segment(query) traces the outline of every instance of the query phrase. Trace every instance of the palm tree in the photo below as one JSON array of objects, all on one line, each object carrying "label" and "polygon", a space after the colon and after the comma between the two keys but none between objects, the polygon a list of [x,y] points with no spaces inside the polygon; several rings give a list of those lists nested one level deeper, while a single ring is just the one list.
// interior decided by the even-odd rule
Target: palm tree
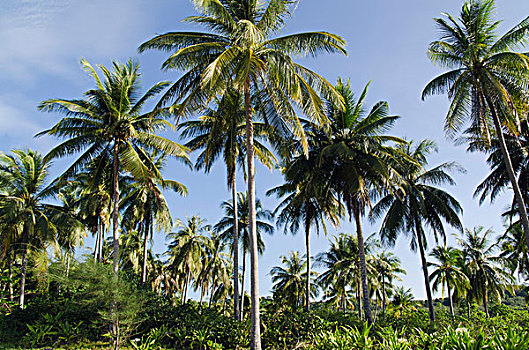
[{"label": "palm tree", "polygon": [[456,291],[458,294],[464,292],[469,286],[469,280],[463,271],[459,268],[460,264],[459,262],[462,257],[462,252],[455,248],[447,246],[436,246],[429,255],[438,261],[436,262],[428,262],[428,266],[434,269],[430,275],[430,281],[435,292],[441,287],[443,291],[443,298],[444,296],[444,288],[446,285],[449,301],[450,315],[455,316],[453,304],[452,291]]},{"label": "palm tree", "polygon": [[[307,291],[305,287],[306,276],[305,275],[309,270],[306,269],[307,260],[300,256],[298,252],[294,252],[290,251],[288,256],[281,256],[280,258],[283,266],[276,266],[271,269],[270,273],[272,277],[274,298],[284,300],[290,305],[295,308],[303,303],[306,299],[305,294]],[[316,285],[312,284],[309,291],[312,297],[317,296],[317,290]],[[316,274],[313,270],[310,279],[314,279]]]},{"label": "palm tree", "polygon": [[325,121],[322,105],[318,92],[333,93],[333,88],[327,81],[307,68],[293,62],[291,56],[315,56],[322,52],[345,52],[343,38],[324,32],[315,32],[296,34],[272,38],[284,28],[285,20],[291,15],[296,3],[289,0],[270,0],[266,2],[251,0],[192,0],[201,15],[188,17],[187,21],[205,26],[211,32],[172,32],[160,35],[142,44],[139,52],[152,49],[174,52],[163,64],[164,69],[188,70],[167,92],[163,101],[171,100],[181,103],[176,106],[177,112],[182,114],[191,113],[208,102],[212,97],[229,88],[235,89],[243,94],[245,103],[248,183],[248,191],[250,199],[250,231],[252,240],[251,259],[252,270],[251,277],[252,322],[251,349],[261,349],[259,312],[258,269],[256,237],[254,145],[251,98],[252,92],[259,91],[263,106],[268,104],[272,109],[263,108],[264,113],[272,111],[267,117],[268,122],[289,127],[300,137],[303,132],[292,103],[298,106],[302,112],[317,121]]},{"label": "palm tree", "polygon": [[454,179],[447,173],[452,170],[462,170],[455,162],[447,162],[428,170],[424,168],[428,163],[428,155],[437,150],[434,143],[428,140],[424,140],[414,147],[413,142],[398,145],[397,149],[402,156],[393,166],[400,176],[398,188],[382,197],[373,209],[374,217],[380,217],[385,213],[380,233],[383,243],[389,246],[394,246],[400,233],[413,233],[411,237],[410,246],[413,251],[419,249],[424,280],[428,302],[429,316],[432,323],[435,319],[432,295],[429,280],[428,266],[426,260],[427,236],[424,229],[424,225],[430,228],[436,240],[440,236],[445,238],[445,230],[442,221],[459,230],[463,230],[458,215],[463,211],[458,201],[445,191],[434,186],[442,184],[455,185]]},{"label": "palm tree", "polygon": [[389,115],[387,102],[382,101],[378,102],[368,111],[364,108],[369,83],[364,89],[361,95],[356,99],[350,88],[350,84],[339,80],[336,88],[345,101],[345,110],[341,111],[333,102],[328,104],[329,118],[331,122],[325,132],[320,132],[319,139],[319,147],[320,167],[328,172],[328,180],[333,190],[345,205],[350,218],[355,220],[359,251],[359,265],[361,276],[361,288],[363,292],[363,307],[366,319],[370,325],[372,321],[368,283],[365,247],[362,223],[362,217],[370,203],[370,191],[375,187],[380,188],[386,184],[391,173],[391,168],[386,160],[393,151],[386,143],[390,141],[403,142],[400,139],[382,134],[391,127],[398,117]]},{"label": "palm tree", "polygon": [[402,281],[398,274],[406,274],[406,271],[400,267],[400,259],[390,252],[384,251],[380,253],[377,253],[373,260],[373,269],[377,280],[380,285],[380,288],[382,296],[382,320],[385,320],[387,304],[387,291],[392,289],[393,280],[397,280]]},{"label": "palm tree", "polygon": [[112,194],[113,208],[112,212],[113,232],[113,273],[118,274],[119,248],[118,217],[119,213],[119,173],[123,170],[129,171],[136,178],[154,177],[161,178],[160,174],[156,171],[146,151],[155,150],[187,160],[187,148],[153,133],[170,125],[164,118],[168,112],[162,109],[142,115],[141,111],[146,102],[161,92],[169,85],[166,81],[158,83],[148,90],[143,96],[139,97],[139,65],[129,60],[126,65],[114,61],[112,72],[101,65],[97,67],[104,73],[103,82],[95,70],[85,59],[80,62],[84,69],[92,76],[96,83],[96,89],[88,90],[85,94],[86,98],[81,100],[72,100],[52,99],[44,101],[39,105],[39,109],[50,112],[56,111],[66,115],[62,120],[50,129],[42,132],[37,135],[53,135],[66,140],[54,148],[46,155],[47,159],[59,158],[83,151],[82,155],[65,171],[61,178],[67,179],[87,165],[90,160],[96,158],[104,152],[112,155]]},{"label": "palm tree", "polygon": [[410,288],[405,290],[403,286],[395,289],[395,293],[391,302],[392,307],[395,311],[395,314],[398,316],[402,315],[404,311],[411,310],[416,310],[413,304],[414,300],[413,295]]},{"label": "palm tree", "polygon": [[[213,164],[221,155],[226,165],[228,187],[232,192],[232,202],[235,206],[234,212],[233,259],[234,301],[234,318],[239,319],[238,301],[239,281],[238,273],[239,263],[237,203],[236,176],[237,166],[243,166],[246,145],[245,138],[245,117],[244,102],[240,93],[228,89],[221,97],[216,99],[216,105],[212,108],[204,108],[204,115],[197,120],[183,122],[178,127],[182,132],[181,137],[191,138],[185,145],[193,151],[202,150],[197,159],[195,168],[209,172]],[[274,156],[261,141],[270,137],[270,128],[263,123],[254,121],[254,152],[264,165],[272,169],[276,160]]]},{"label": "palm tree", "polygon": [[529,76],[529,57],[513,50],[526,44],[529,37],[529,16],[498,39],[495,31],[499,23],[493,19],[494,7],[494,0],[469,0],[464,2],[458,21],[446,13],[446,19],[440,18],[434,19],[442,35],[441,39],[430,44],[428,54],[432,62],[450,70],[435,78],[424,88],[422,95],[423,99],[430,95],[440,93],[448,93],[451,103],[445,122],[445,129],[449,135],[454,135],[460,130],[466,120],[470,121],[471,127],[490,144],[491,134],[490,127],[494,128],[507,174],[514,193],[526,238],[526,243],[529,248],[529,222],[526,204],[518,183],[504,135],[504,129],[513,134],[519,134],[521,126],[519,112],[516,107],[527,103],[529,99],[526,87],[527,76]]},{"label": "palm tree", "polygon": [[5,223],[13,228],[16,235],[16,241],[20,242],[21,258],[19,307],[24,309],[25,290],[27,267],[28,251],[37,251],[44,248],[47,241],[54,241],[58,230],[56,223],[49,215],[60,213],[66,215],[60,206],[43,203],[44,199],[49,195],[46,190],[45,183],[50,163],[40,153],[30,150],[14,150],[12,155],[0,153],[0,181],[2,189],[0,196],[0,215]]},{"label": "palm tree", "polygon": [[205,224],[205,221],[198,216],[187,217],[186,223],[180,220],[176,220],[176,226],[180,230],[168,234],[167,237],[170,241],[168,245],[169,264],[172,270],[177,272],[183,280],[182,283],[182,294],[181,303],[187,302],[187,297],[189,286],[191,279],[197,277],[203,265],[203,260],[206,256],[206,250],[211,246],[211,239],[204,234],[210,233],[210,226]]},{"label": "palm tree", "polygon": [[[323,171],[315,166],[318,161],[317,157],[312,150],[309,150],[309,159],[302,153],[293,162],[287,161],[287,166],[282,170],[287,182],[268,191],[267,195],[275,194],[278,198],[283,198],[274,211],[274,216],[277,216],[277,225],[286,227],[293,235],[299,231],[300,225],[305,230],[306,260],[305,306],[306,310],[310,310],[311,283],[310,238],[310,227],[315,227],[318,234],[321,226],[327,235],[325,220],[329,220],[335,227],[339,225],[339,219],[343,213],[342,205],[330,191]],[[309,140],[309,145],[313,144]]]},{"label": "palm tree", "polygon": [[465,263],[468,267],[470,286],[470,293],[472,297],[478,300],[481,298],[486,315],[489,316],[488,308],[489,292],[494,299],[500,300],[505,290],[511,290],[510,286],[514,281],[514,277],[501,268],[500,264],[502,259],[494,255],[497,248],[496,244],[491,244],[488,236],[494,233],[490,228],[486,230],[481,226],[477,226],[472,230],[466,229],[463,237],[458,237],[458,242],[462,248]]},{"label": "palm tree", "polygon": [[[168,205],[162,190],[170,190],[182,196],[187,195],[187,188],[179,182],[152,176],[147,176],[132,184],[132,188],[127,197],[123,199],[121,206],[124,208],[123,217],[123,222],[127,225],[143,231],[143,257],[141,282],[145,284],[147,277],[147,270],[148,242],[149,238],[153,236],[155,223],[158,230],[168,231],[172,226],[172,220]],[[164,155],[158,155],[156,152],[148,156],[152,159],[152,166],[156,167],[156,172],[161,173],[166,160]]]},{"label": "palm tree", "polygon": [[527,253],[527,247],[525,243],[523,230],[519,222],[509,226],[503,235],[498,238],[498,245],[501,251],[500,256],[503,259],[502,262],[509,271],[513,274],[517,273],[526,280],[529,276],[529,257]]},{"label": "palm tree", "polygon": [[[246,272],[246,257],[250,250],[250,238],[249,225],[250,224],[248,194],[245,192],[239,192],[237,195],[237,204],[234,206],[232,201],[226,201],[221,204],[221,208],[223,209],[225,214],[221,219],[214,227],[214,231],[219,233],[220,237],[227,242],[231,242],[230,251],[236,250],[233,239],[235,218],[237,218],[238,238],[241,243],[243,255],[242,278],[242,282],[240,304],[239,310],[240,314],[239,319],[242,319],[244,303],[244,292]],[[262,237],[262,233],[273,234],[274,228],[268,221],[272,220],[273,216],[269,210],[263,209],[261,202],[258,198],[256,204],[256,215],[257,219],[256,224],[257,242],[258,252],[261,256],[264,252],[265,246]]]}]

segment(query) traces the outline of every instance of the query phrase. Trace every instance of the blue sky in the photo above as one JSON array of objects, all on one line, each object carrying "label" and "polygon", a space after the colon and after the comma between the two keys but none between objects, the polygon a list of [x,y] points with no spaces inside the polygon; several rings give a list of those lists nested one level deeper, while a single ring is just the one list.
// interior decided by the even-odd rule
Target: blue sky
[{"label": "blue sky", "polygon": [[[38,112],[36,106],[42,100],[55,97],[78,98],[93,85],[90,79],[80,68],[78,59],[87,58],[91,63],[109,65],[112,60],[125,60],[133,56],[141,62],[144,88],[162,80],[176,80],[179,72],[162,72],[159,68],[166,54],[151,52],[137,55],[137,45],[157,34],[169,31],[198,29],[181,22],[184,17],[196,13],[188,0],[3,0],[0,15],[0,150],[6,152],[15,148],[34,148],[46,153],[57,141],[48,137],[34,139],[34,135],[55,123],[60,116]],[[427,44],[438,37],[432,19],[444,11],[456,15],[463,1],[455,0],[434,1],[414,0],[401,1],[385,0],[362,1],[338,0],[321,1],[303,0],[299,5],[292,19],[286,23],[285,33],[324,30],[341,35],[347,40],[348,56],[322,56],[316,59],[305,59],[301,61],[334,83],[338,77],[350,78],[353,89],[359,93],[367,82],[372,81],[367,99],[369,107],[379,100],[388,100],[391,113],[401,115],[391,134],[417,140],[428,138],[436,141],[440,151],[430,159],[432,167],[444,161],[458,161],[468,173],[455,175],[458,185],[448,190],[463,204],[465,228],[480,225],[501,231],[502,225],[500,214],[510,199],[510,193],[502,196],[492,206],[487,203],[480,207],[471,196],[476,186],[488,173],[484,155],[466,153],[464,146],[457,147],[444,136],[442,125],[449,104],[446,96],[433,97],[424,102],[420,100],[420,92],[427,82],[442,71],[430,63],[426,55]],[[186,215],[199,214],[213,224],[221,217],[220,203],[231,196],[226,189],[225,170],[220,163],[208,175],[192,172],[176,162],[169,162],[165,177],[179,180],[188,186],[189,194],[185,200],[169,193],[168,198],[174,218],[185,219]],[[303,234],[292,236],[279,231],[272,236],[264,237],[267,248],[260,260],[261,293],[267,295],[271,286],[269,271],[288,250],[304,250]],[[400,257],[408,275],[403,277],[404,285],[411,288],[417,298],[424,298],[425,293],[418,254],[410,252],[406,238],[402,237],[393,251]],[[497,1],[497,17],[504,20],[498,32],[503,33],[529,14],[529,1]],[[264,196],[266,190],[281,183],[280,175],[258,166],[257,173],[257,193],[267,208],[273,209],[278,201]],[[326,249],[329,237],[313,235],[312,251],[313,255]],[[341,228],[329,230],[330,235],[340,232],[355,232],[352,224],[343,221]],[[164,235],[156,235],[155,252],[164,251]],[[52,171],[55,176],[66,167],[67,160],[57,161]],[[372,225],[365,219],[366,235],[378,231],[378,224]],[[92,246],[92,239],[88,238],[85,246]],[[238,189],[243,189],[245,184],[239,180]]]}]

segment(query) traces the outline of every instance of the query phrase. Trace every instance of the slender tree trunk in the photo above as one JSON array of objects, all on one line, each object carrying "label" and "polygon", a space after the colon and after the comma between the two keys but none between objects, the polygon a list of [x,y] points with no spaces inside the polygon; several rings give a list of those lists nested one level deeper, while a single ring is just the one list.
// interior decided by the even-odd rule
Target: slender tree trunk
[{"label": "slender tree trunk", "polygon": [[455,315],[453,305],[453,300],[452,298],[450,285],[447,280],[446,284],[447,286],[447,287],[449,302],[450,312],[452,317],[456,316]]},{"label": "slender tree trunk", "polygon": [[421,260],[424,279],[427,297],[428,306],[430,322],[431,320],[432,324],[435,320],[435,315],[433,305],[433,300],[429,280],[429,276],[428,272],[426,259],[425,255],[423,238],[421,232],[422,231],[419,226],[419,223],[416,222],[416,233],[417,241],[419,248]]},{"label": "slender tree trunk", "polygon": [[360,212],[358,207],[359,203],[355,203],[355,207],[353,208],[354,218],[355,216],[357,234],[359,253],[359,262],[361,277],[361,281],[363,300],[363,307],[366,320],[367,320],[368,326],[372,325],[373,321],[371,313],[369,290],[367,280],[367,273],[365,251],[364,242]]},{"label": "slender tree trunk", "polygon": [[[99,222],[96,222],[96,227],[95,232],[93,232],[96,238],[94,245],[94,263],[97,262],[98,255],[99,253],[100,243],[99,243],[101,238],[100,235],[100,233]],[[99,219],[96,220],[99,221]]]},{"label": "slender tree trunk", "polygon": [[248,164],[247,168],[248,174],[248,193],[249,215],[250,250],[251,268],[251,272],[250,276],[251,286],[251,350],[261,350],[260,321],[259,289],[258,270],[258,255],[256,227],[255,181],[254,148],[254,142],[253,137],[254,129],[252,117],[250,89],[250,82],[248,77],[244,84],[244,95],[245,101],[246,123],[247,159]]},{"label": "slender tree trunk", "polygon": [[27,261],[28,244],[29,238],[28,225],[24,224],[22,236],[22,244],[23,248],[22,255],[21,271],[20,288],[19,306],[22,310],[24,308],[25,288]]},{"label": "slender tree trunk", "polygon": [[238,272],[239,264],[239,239],[238,216],[238,206],[236,184],[236,169],[235,166],[231,175],[231,181],[232,197],[234,214],[233,237],[233,271],[234,291],[233,302],[234,312],[234,316],[236,320],[241,320],[240,316],[239,307],[239,276]]},{"label": "slender tree trunk", "polygon": [[471,307],[470,302],[468,296],[466,297],[467,311],[467,316],[470,320],[470,313],[471,315],[470,309]]},{"label": "slender tree trunk", "polygon": [[346,304],[345,289],[344,289],[341,294],[341,307],[344,314],[345,314],[346,310]]},{"label": "slender tree trunk", "polygon": [[518,209],[527,247],[529,250],[529,220],[526,205],[515,174],[510,156],[507,147],[499,118],[496,112],[496,109],[490,98],[486,95],[486,100],[493,118],[494,123],[498,139],[500,143],[500,148],[508,174],[518,207]]},{"label": "slender tree trunk", "polygon": [[70,266],[70,254],[68,251],[66,258],[66,278],[70,277],[69,276]]},{"label": "slender tree trunk", "polygon": [[119,200],[119,156],[118,142],[115,142],[113,149],[113,211],[112,213],[113,217],[112,222],[113,220],[113,270],[115,275],[119,274],[118,273],[119,265],[119,234],[118,230]]},{"label": "slender tree trunk", "polygon": [[[11,258],[11,252],[8,252],[7,256],[8,260],[8,283],[9,295],[9,299],[12,303],[13,301],[13,281],[12,283],[13,276],[13,272],[12,270],[14,257],[13,256],[13,261]],[[13,255],[14,256],[14,252]]]},{"label": "slender tree trunk", "polygon": [[240,314],[239,319],[243,321],[244,301],[245,287],[246,267],[246,254],[247,253],[243,252],[243,262],[242,279],[240,303]]},{"label": "slender tree trunk", "polygon": [[310,247],[310,223],[309,219],[306,218],[305,223],[305,232],[306,254],[307,263],[306,270],[306,290],[305,307],[307,312],[311,311],[310,310],[310,282],[311,284],[310,278],[311,270]]},{"label": "slender tree trunk", "polygon": [[151,233],[152,235],[152,229],[151,216],[149,211],[148,211],[146,220],[144,239],[143,254],[142,275],[141,283],[144,284],[146,283],[147,271],[147,256],[148,248],[147,250],[148,244],[149,234]]},{"label": "slender tree trunk", "polygon": [[383,291],[382,298],[383,296],[383,304],[382,317],[382,321],[385,321],[386,313],[387,302],[386,299],[386,292],[385,279],[383,275],[383,281],[382,285]]},{"label": "slender tree trunk", "polygon": [[378,294],[375,293],[375,306],[374,319],[374,323],[376,323],[378,313],[379,309],[378,303],[379,299],[378,298]]},{"label": "slender tree trunk", "polygon": [[101,234],[100,232],[101,237],[100,242],[98,262],[103,262],[103,249],[105,241],[105,229],[106,229],[105,225],[101,222],[100,221],[100,226]]},{"label": "slender tree trunk", "polygon": [[362,291],[361,278],[362,277],[358,276],[357,281],[356,296],[358,308],[358,316],[361,321],[364,319],[363,311],[362,298]]},{"label": "slender tree trunk", "polygon": [[484,282],[482,285],[482,296],[483,304],[485,312],[487,319],[489,316],[488,306],[487,299],[487,294],[486,285]]}]

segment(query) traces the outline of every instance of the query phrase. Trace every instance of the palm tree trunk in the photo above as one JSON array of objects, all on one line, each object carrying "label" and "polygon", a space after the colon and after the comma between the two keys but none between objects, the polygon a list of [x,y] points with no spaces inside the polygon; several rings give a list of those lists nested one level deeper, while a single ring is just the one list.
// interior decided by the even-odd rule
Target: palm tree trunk
[{"label": "palm tree trunk", "polygon": [[305,216],[307,216],[305,222],[305,232],[306,254],[307,263],[306,270],[306,292],[305,307],[307,312],[311,311],[310,310],[310,275],[311,271],[310,250],[310,222],[308,218],[307,219],[308,215]]},{"label": "palm tree trunk", "polygon": [[98,262],[103,262],[103,250],[105,239],[105,226],[101,221],[100,224],[100,231],[101,229],[100,235],[100,239],[101,237],[99,244],[100,244],[99,251]]},{"label": "palm tree trunk", "polygon": [[67,253],[66,260],[67,263],[66,268],[66,278],[70,277],[69,276],[70,266],[70,253]]},{"label": "palm tree trunk", "polygon": [[382,317],[382,321],[385,321],[386,313],[387,302],[386,299],[386,292],[385,279],[383,275],[383,280],[382,287],[383,291],[382,297],[383,295],[383,304]]},{"label": "palm tree trunk", "polygon": [[239,302],[239,278],[238,274],[239,262],[239,249],[238,242],[239,244],[238,219],[238,205],[237,201],[236,178],[236,169],[235,166],[231,174],[231,182],[232,196],[234,216],[233,237],[233,270],[234,292],[233,300],[234,314],[235,319],[240,321]]},{"label": "palm tree trunk", "polygon": [[513,169],[512,161],[507,148],[500,121],[496,112],[496,109],[489,96],[485,96],[488,105],[492,115],[498,139],[500,143],[500,148],[513,190],[514,191],[515,199],[518,205],[518,209],[525,237],[525,242],[529,250],[529,219],[525,202]]},{"label": "palm tree trunk", "polygon": [[426,291],[427,297],[429,316],[430,320],[432,323],[435,321],[435,317],[433,305],[433,300],[429,280],[429,276],[428,272],[426,259],[425,255],[423,239],[421,232],[422,232],[418,223],[416,221],[416,233],[417,243],[419,247],[423,273]]},{"label": "palm tree trunk", "polygon": [[20,287],[19,306],[22,310],[24,308],[25,288],[26,273],[27,261],[27,256],[29,236],[28,228],[26,223],[24,223],[23,231],[22,236],[22,247],[23,245],[22,258],[21,272]]},{"label": "palm tree trunk", "polygon": [[13,251],[13,260],[11,258],[11,254],[9,251],[7,256],[8,260],[8,283],[9,295],[9,299],[12,303],[13,299],[13,285],[12,281],[13,277],[13,273],[12,269],[13,261],[14,259],[15,260]]},{"label": "palm tree trunk", "polygon": [[[94,245],[94,263],[97,262],[98,253],[100,244],[99,245],[100,238],[101,240],[100,233],[99,224],[97,221],[95,232],[93,232],[96,238]],[[97,220],[98,222],[98,219]]]},{"label": "palm tree trunk", "polygon": [[482,283],[482,299],[485,312],[487,319],[489,316],[488,306],[487,299],[487,295],[486,284],[484,283]]},{"label": "palm tree trunk", "polygon": [[363,300],[363,307],[366,320],[367,320],[368,326],[372,325],[373,321],[371,313],[369,290],[367,280],[367,273],[365,251],[363,233],[361,220],[359,208],[357,203],[354,204],[353,212],[356,224],[357,235],[359,252],[359,263],[361,278],[361,285]]},{"label": "palm tree trunk", "polygon": [[240,310],[240,314],[239,319],[241,320],[243,319],[244,301],[245,285],[246,265],[246,254],[247,253],[243,252],[243,263],[242,278],[240,307],[239,310]]},{"label": "palm tree trunk", "polygon": [[341,294],[341,307],[344,314],[345,314],[346,310],[346,304],[345,289],[344,289]]},{"label": "palm tree trunk", "polygon": [[152,235],[152,231],[151,216],[149,210],[147,210],[146,225],[145,223],[144,234],[143,258],[142,271],[142,276],[141,283],[144,284],[146,283],[147,271],[147,254],[148,248],[147,250],[149,234],[151,233]]},{"label": "palm tree trunk", "polygon": [[451,292],[450,285],[447,280],[446,284],[447,286],[447,287],[449,302],[450,312],[452,317],[456,316],[455,315],[453,306],[453,302]]},{"label": "palm tree trunk", "polygon": [[113,211],[112,213],[113,217],[112,222],[113,220],[113,271],[116,276],[118,274],[119,254],[119,238],[118,227],[119,193],[119,185],[118,181],[119,175],[119,159],[118,148],[119,146],[116,140],[113,147]]},{"label": "palm tree trunk", "polygon": [[254,153],[254,142],[253,137],[254,129],[252,117],[250,89],[250,82],[248,77],[244,84],[245,111],[246,113],[246,132],[248,172],[248,194],[249,216],[250,249],[251,269],[250,279],[251,283],[251,350],[261,350],[260,321],[259,290],[258,269],[258,253],[256,229],[256,214],[255,191],[255,176]]}]

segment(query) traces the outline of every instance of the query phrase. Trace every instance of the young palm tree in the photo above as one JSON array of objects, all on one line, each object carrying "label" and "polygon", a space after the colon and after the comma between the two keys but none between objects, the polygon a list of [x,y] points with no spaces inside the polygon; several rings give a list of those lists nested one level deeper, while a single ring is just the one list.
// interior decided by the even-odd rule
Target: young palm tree
[{"label": "young palm tree", "polygon": [[495,33],[500,21],[494,21],[494,0],[467,0],[463,4],[458,21],[446,13],[446,19],[440,18],[435,19],[442,36],[440,40],[431,43],[428,52],[429,57],[434,63],[451,70],[433,79],[424,89],[422,95],[423,99],[432,94],[447,93],[451,101],[451,105],[445,120],[445,129],[450,136],[456,134],[468,119],[478,134],[490,144],[491,134],[490,128],[493,127],[498,141],[501,154],[510,183],[513,189],[526,239],[526,243],[529,248],[529,222],[526,204],[516,178],[511,157],[504,136],[505,131],[517,135],[520,131],[520,114],[516,107],[527,103],[529,99],[526,87],[529,74],[529,57],[514,51],[527,43],[529,36],[529,16],[498,39]]},{"label": "young palm tree", "polygon": [[414,298],[410,288],[405,290],[403,286],[396,288],[395,293],[391,302],[391,305],[397,316],[402,315],[404,311],[411,310],[415,310],[414,303]]},{"label": "young palm tree", "polygon": [[372,323],[368,282],[362,219],[366,209],[370,204],[371,189],[385,186],[392,172],[387,160],[394,150],[387,145],[388,141],[404,142],[396,137],[383,135],[388,130],[398,118],[398,116],[390,116],[387,102],[379,101],[368,111],[364,108],[368,85],[357,100],[350,88],[349,82],[345,83],[339,80],[336,88],[345,101],[345,107],[343,111],[331,102],[328,107],[330,123],[326,131],[319,134],[319,147],[320,167],[328,171],[329,184],[344,204],[350,217],[355,220],[359,250],[359,266],[361,274],[361,288],[363,292],[363,306],[366,319],[368,323]]},{"label": "young palm tree", "polygon": [[[162,190],[170,190],[182,196],[187,195],[187,188],[179,182],[151,176],[145,176],[140,180],[133,183],[131,190],[126,198],[123,198],[121,205],[124,208],[123,217],[124,226],[129,226],[129,229],[134,227],[138,230],[143,232],[143,238],[142,271],[141,282],[145,284],[147,276],[148,241],[153,236],[155,223],[158,229],[167,232],[172,226],[172,220],[168,205]],[[166,159],[165,155],[158,155],[155,153],[148,155],[151,159],[153,166],[156,167],[156,172],[161,173]]]},{"label": "young palm tree", "polygon": [[24,309],[28,251],[37,251],[44,248],[47,241],[54,241],[58,230],[57,227],[62,223],[51,219],[50,215],[66,214],[61,206],[42,203],[49,194],[46,190],[45,183],[50,163],[40,153],[30,150],[14,150],[12,155],[0,153],[0,184],[2,188],[0,195],[0,216],[5,223],[13,228],[16,235],[16,242],[20,242],[21,260],[19,298],[19,307]]},{"label": "young palm tree", "polygon": [[[272,288],[275,299],[281,300],[285,300],[287,303],[295,308],[303,303],[306,299],[305,295],[306,291],[305,285],[307,269],[306,268],[307,261],[297,252],[290,251],[288,256],[281,256],[281,262],[283,266],[276,266],[271,269],[270,274],[272,277],[272,281],[274,284]],[[312,284],[311,286],[310,293],[312,297],[317,296],[317,290],[316,285]],[[316,274],[313,270],[311,278],[313,280]]]},{"label": "young palm tree", "polygon": [[253,124],[251,100],[252,91],[259,91],[263,104],[271,105],[274,112],[267,116],[269,122],[289,127],[300,137],[303,132],[291,103],[294,103],[306,115],[320,122],[325,121],[321,100],[317,93],[333,93],[333,88],[327,81],[307,68],[293,62],[291,56],[315,56],[322,52],[345,52],[343,38],[324,32],[293,34],[281,37],[272,37],[284,28],[285,20],[290,17],[297,2],[289,0],[270,0],[266,2],[251,0],[230,1],[218,0],[192,0],[201,15],[188,17],[187,21],[207,27],[211,32],[173,32],[160,35],[142,44],[139,48],[140,52],[150,49],[162,50],[174,53],[163,64],[163,69],[179,69],[188,71],[167,91],[164,101],[180,102],[176,111],[182,114],[191,113],[207,103],[214,96],[230,88],[234,88],[243,94],[245,103],[248,174],[248,191],[250,198],[250,231],[252,240],[251,261],[252,268],[251,279],[252,320],[251,349],[261,349],[259,311],[258,275],[255,219],[255,181]]},{"label": "young palm tree", "polygon": [[186,302],[188,291],[192,278],[197,277],[203,265],[207,250],[211,245],[211,241],[209,237],[205,235],[211,231],[209,225],[205,225],[205,221],[198,216],[192,216],[190,219],[188,216],[186,224],[178,219],[175,226],[180,229],[176,232],[170,232],[167,236],[170,241],[168,245],[169,264],[171,269],[179,274],[182,281],[182,303]]},{"label": "young palm tree", "polygon": [[[235,218],[237,218],[238,238],[241,244],[243,256],[241,296],[239,310],[240,314],[237,318],[242,319],[244,303],[244,292],[246,272],[246,257],[250,250],[250,239],[249,224],[250,220],[249,213],[248,193],[239,192],[237,195],[237,204],[234,206],[232,201],[224,201],[221,205],[224,211],[224,216],[214,227],[214,231],[219,233],[220,237],[227,242],[231,242],[230,250],[233,251],[235,248],[234,242]],[[268,221],[272,220],[273,216],[271,212],[262,208],[259,198],[256,202],[256,213],[257,219],[256,224],[257,242],[258,252],[261,256],[264,252],[265,246],[262,237],[262,233],[273,234],[274,228]]]},{"label": "young palm tree", "polygon": [[408,234],[412,231],[410,246],[413,251],[419,249],[424,280],[428,302],[429,316],[432,323],[435,319],[425,249],[427,249],[427,234],[424,229],[424,224],[431,229],[435,239],[446,236],[443,221],[454,228],[462,230],[462,225],[458,216],[462,211],[459,202],[448,193],[435,186],[441,184],[456,184],[448,172],[452,170],[462,169],[455,163],[449,161],[427,171],[424,167],[428,164],[427,157],[437,148],[432,141],[425,140],[414,147],[412,142],[398,145],[397,149],[403,156],[393,165],[400,176],[398,188],[382,197],[373,209],[374,217],[379,217],[385,214],[380,232],[382,243],[393,247],[400,233]]},{"label": "young palm tree", "polygon": [[435,258],[437,262],[428,262],[428,266],[434,269],[430,275],[430,281],[435,292],[441,287],[443,291],[443,298],[444,296],[444,288],[446,285],[449,301],[449,306],[451,315],[454,316],[454,311],[452,293],[454,291],[461,295],[469,286],[469,279],[459,267],[460,265],[459,261],[463,258],[461,251],[453,247],[441,246],[436,246],[429,255],[434,258]]},{"label": "young palm tree", "polygon": [[380,253],[377,253],[373,260],[373,269],[380,286],[382,294],[382,320],[385,320],[387,305],[387,298],[388,290],[391,290],[393,281],[396,280],[402,281],[398,274],[406,274],[405,270],[401,268],[400,259],[390,252],[384,251]]},{"label": "young palm tree", "polygon": [[161,92],[169,85],[165,82],[158,83],[140,97],[139,65],[129,60],[126,65],[114,61],[112,72],[103,66],[98,66],[105,76],[102,81],[96,71],[86,60],[81,60],[82,67],[95,79],[96,88],[85,92],[85,99],[77,100],[52,99],[44,101],[39,105],[39,109],[50,112],[59,112],[65,114],[64,118],[50,129],[42,132],[37,135],[52,135],[66,140],[46,154],[46,159],[58,158],[82,152],[81,156],[65,171],[61,178],[67,179],[84,168],[92,159],[97,158],[104,152],[112,156],[112,182],[113,263],[114,274],[118,274],[119,248],[118,217],[119,213],[119,171],[128,171],[138,179],[154,176],[160,178],[146,152],[150,150],[155,150],[187,160],[187,148],[153,133],[170,125],[164,118],[168,112],[163,110],[142,114],[142,109],[149,100]]},{"label": "young palm tree", "polygon": [[[318,234],[321,226],[327,235],[326,219],[335,226],[339,226],[339,220],[343,213],[342,205],[329,189],[324,172],[316,166],[317,161],[315,153],[309,150],[309,159],[304,154],[300,155],[292,162],[288,161],[283,171],[286,183],[268,191],[267,195],[274,194],[282,200],[274,211],[274,216],[277,216],[277,225],[286,227],[293,235],[299,231],[300,225],[305,230],[306,260],[305,306],[306,310],[310,310],[311,283],[310,234],[311,227],[315,227]],[[313,143],[309,141],[309,145]]]},{"label": "young palm tree", "polygon": [[[226,165],[228,187],[232,192],[232,202],[234,206],[233,263],[234,299],[234,318],[239,319],[238,301],[239,281],[238,273],[239,265],[238,230],[236,176],[237,166],[242,166],[246,155],[245,128],[245,118],[244,101],[241,94],[233,90],[227,90],[221,97],[216,99],[214,108],[204,108],[204,115],[197,120],[183,122],[178,127],[182,132],[181,136],[185,138],[191,138],[185,145],[193,151],[202,150],[197,159],[195,167],[209,172],[213,164],[221,155]],[[254,151],[260,161],[272,170],[276,161],[274,156],[261,141],[269,139],[271,128],[262,123],[254,121]]]},{"label": "young palm tree", "polygon": [[494,255],[497,248],[496,244],[491,244],[488,236],[494,233],[491,229],[485,230],[481,225],[472,230],[466,229],[464,237],[459,237],[458,242],[462,248],[465,263],[468,267],[470,286],[471,290],[470,293],[472,297],[478,300],[481,298],[486,315],[489,316],[488,307],[489,294],[495,299],[500,300],[505,290],[511,290],[510,286],[514,281],[514,277],[507,272],[503,270],[500,264],[502,259]]}]

